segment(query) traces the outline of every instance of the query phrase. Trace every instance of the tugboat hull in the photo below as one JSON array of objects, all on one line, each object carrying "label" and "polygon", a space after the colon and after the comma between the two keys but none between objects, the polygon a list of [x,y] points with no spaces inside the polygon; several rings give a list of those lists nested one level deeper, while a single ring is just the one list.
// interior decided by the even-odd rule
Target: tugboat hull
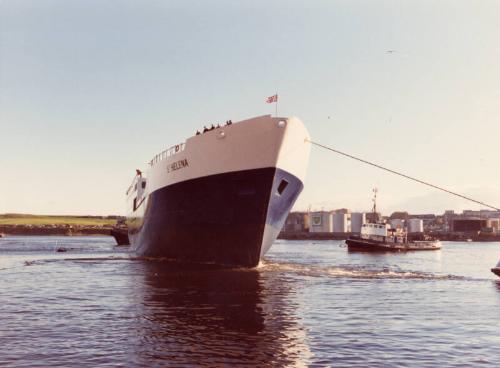
[{"label": "tugboat hull", "polygon": [[130,245],[129,237],[128,236],[127,229],[115,228],[113,228],[110,233],[110,235],[114,237],[116,242],[118,246],[123,246]]},{"label": "tugboat hull", "polygon": [[441,248],[441,243],[438,241],[422,241],[406,243],[389,243],[381,241],[370,239],[366,239],[359,237],[351,237],[345,241],[349,251],[380,251],[392,251],[396,252],[405,251],[430,250],[437,250]]}]

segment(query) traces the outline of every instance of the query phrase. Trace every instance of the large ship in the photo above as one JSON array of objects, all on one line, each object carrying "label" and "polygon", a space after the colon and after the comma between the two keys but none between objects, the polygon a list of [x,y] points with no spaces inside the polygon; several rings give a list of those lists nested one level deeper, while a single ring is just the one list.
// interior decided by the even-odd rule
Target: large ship
[{"label": "large ship", "polygon": [[272,117],[268,115],[233,123],[229,120],[225,125],[209,128],[158,154],[149,163],[148,170],[143,174],[139,169],[127,193],[128,217],[127,215],[128,234],[132,248],[139,255],[147,257],[157,257],[195,263],[211,263],[234,266],[255,267],[274,242],[291,208],[302,190],[309,159],[310,146],[308,132],[299,118]]}]

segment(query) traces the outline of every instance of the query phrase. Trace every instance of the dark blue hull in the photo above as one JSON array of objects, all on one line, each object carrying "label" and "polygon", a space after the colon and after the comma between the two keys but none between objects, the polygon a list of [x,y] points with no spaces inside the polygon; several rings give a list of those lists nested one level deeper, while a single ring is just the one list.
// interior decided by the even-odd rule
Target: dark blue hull
[{"label": "dark blue hull", "polygon": [[129,236],[136,252],[143,256],[173,259],[185,262],[212,263],[235,266],[253,267],[259,264],[263,243],[271,238],[275,239],[296,199],[303,188],[302,182],[294,176],[282,170],[274,168],[264,168],[214,175],[177,183],[157,190],[150,194],[142,221],[129,224]]}]

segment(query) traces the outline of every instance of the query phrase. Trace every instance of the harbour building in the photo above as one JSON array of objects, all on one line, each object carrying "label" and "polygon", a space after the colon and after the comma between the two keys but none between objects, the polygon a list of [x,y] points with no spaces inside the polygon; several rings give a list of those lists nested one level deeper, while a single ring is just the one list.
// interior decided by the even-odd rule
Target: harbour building
[{"label": "harbour building", "polygon": [[291,212],[288,216],[283,227],[283,231],[288,232],[305,232],[309,231],[309,214],[305,212]]},{"label": "harbour building", "polygon": [[361,231],[362,226],[367,222],[366,219],[366,215],[365,213],[353,212],[355,213],[351,213],[351,232],[354,233],[360,233]]},{"label": "harbour building", "polygon": [[316,212],[310,212],[310,224],[309,231],[314,233],[327,232],[333,232],[333,215],[331,211],[320,211]]},{"label": "harbour building", "polygon": [[338,209],[340,210],[328,211],[318,211],[309,213],[309,232],[318,233],[350,233],[352,232],[359,233],[363,224],[367,222],[367,213],[351,213],[346,209]]},{"label": "harbour building", "polygon": [[345,213],[334,213],[333,216],[333,232],[336,233],[346,233],[351,232],[351,214]]},{"label": "harbour building", "polygon": [[487,227],[487,220],[485,219],[454,219],[452,223],[452,231],[457,232],[478,232],[482,229]]},{"label": "harbour building", "polygon": [[422,219],[412,218],[407,221],[407,229],[408,233],[412,234],[419,233],[423,233],[424,231],[424,226],[423,221]]},{"label": "harbour building", "polygon": [[392,219],[390,220],[390,224],[391,228],[396,229],[404,229],[405,225],[405,221],[404,219],[400,219],[396,218],[397,219]]}]

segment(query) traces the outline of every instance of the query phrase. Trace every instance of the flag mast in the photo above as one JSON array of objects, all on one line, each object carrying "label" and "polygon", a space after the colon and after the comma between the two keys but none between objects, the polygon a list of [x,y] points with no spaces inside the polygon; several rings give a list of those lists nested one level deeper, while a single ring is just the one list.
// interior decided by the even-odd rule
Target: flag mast
[{"label": "flag mast", "polygon": [[276,98],[275,113],[275,117],[279,116],[278,115],[278,93],[276,90]]},{"label": "flag mast", "polygon": [[278,94],[276,91],[276,94],[272,96],[267,97],[265,101],[270,104],[273,103],[275,103],[275,117],[277,117],[278,113]]}]

